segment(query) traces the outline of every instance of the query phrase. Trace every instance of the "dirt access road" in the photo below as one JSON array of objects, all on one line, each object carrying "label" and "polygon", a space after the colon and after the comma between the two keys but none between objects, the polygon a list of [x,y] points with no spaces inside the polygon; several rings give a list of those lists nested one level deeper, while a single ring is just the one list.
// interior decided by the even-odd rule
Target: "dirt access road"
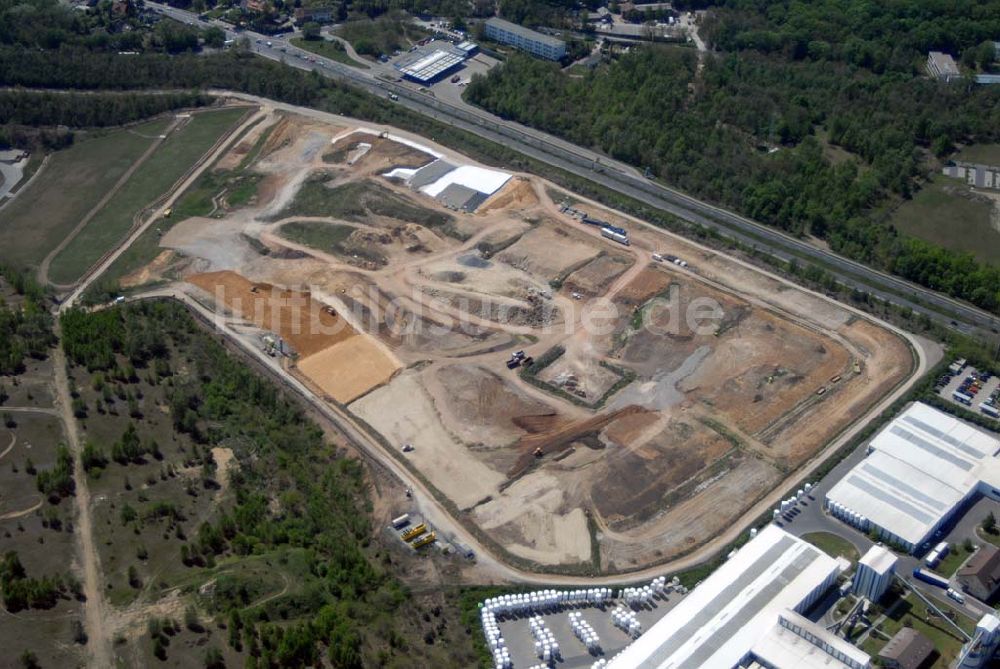
[{"label": "dirt access road", "polygon": [[[97,548],[95,544],[92,524],[91,503],[87,478],[81,459],[82,447],[77,424],[72,409],[72,401],[67,372],[67,361],[61,345],[55,348],[53,355],[57,406],[69,446],[73,453],[75,488],[74,500],[77,508],[77,525],[75,534],[83,575],[83,590],[86,600],[83,604],[85,625],[88,640],[87,647],[90,657],[90,666],[102,668],[113,666],[112,633],[108,628],[104,597],[104,585]],[[57,320],[56,335],[60,336]]]}]

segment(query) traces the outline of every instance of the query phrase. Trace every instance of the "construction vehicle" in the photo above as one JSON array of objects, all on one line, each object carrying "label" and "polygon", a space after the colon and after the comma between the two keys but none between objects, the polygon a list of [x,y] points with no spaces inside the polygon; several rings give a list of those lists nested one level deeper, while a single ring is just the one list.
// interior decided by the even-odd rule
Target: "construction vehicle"
[{"label": "construction vehicle", "polygon": [[418,549],[429,544],[433,543],[436,539],[436,535],[433,531],[415,541],[412,545],[415,549]]},{"label": "construction vehicle", "polygon": [[425,523],[421,523],[400,534],[403,540],[408,542],[426,532],[427,531],[427,527]]}]

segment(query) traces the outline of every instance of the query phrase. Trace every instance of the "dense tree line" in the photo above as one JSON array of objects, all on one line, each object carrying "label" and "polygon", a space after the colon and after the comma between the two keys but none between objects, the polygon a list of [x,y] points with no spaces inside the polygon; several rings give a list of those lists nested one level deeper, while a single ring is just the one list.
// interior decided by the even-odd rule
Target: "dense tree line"
[{"label": "dense tree line", "polygon": [[[175,429],[188,435],[207,452],[209,444],[231,444],[239,466],[228,474],[232,501],[214,521],[202,523],[181,547],[178,559],[191,569],[212,568],[218,559],[255,555],[280,555],[292,550],[310,575],[309,583],[296,583],[296,592],[257,609],[248,606],[254,597],[243,587],[221,578],[213,609],[229,616],[230,644],[249,653],[248,667],[292,667],[316,665],[322,656],[331,666],[347,669],[384,664],[373,648],[398,638],[393,619],[402,615],[409,596],[384,563],[373,560],[367,550],[373,534],[366,510],[366,481],[359,461],[343,457],[325,441],[322,431],[274,386],[225,351],[212,334],[197,327],[181,305],[171,302],[148,302],[90,313],[70,311],[60,321],[70,361],[112,373],[130,364],[151,369],[162,360],[178,371],[163,384]],[[122,511],[122,523],[149,521],[177,512],[163,505]],[[130,425],[114,450],[125,459],[145,450]],[[95,447],[87,455],[92,466],[104,466],[106,459]],[[158,350],[140,343],[155,340],[164,346]],[[269,622],[281,616],[281,625]]]},{"label": "dense tree line", "polygon": [[595,9],[604,3],[594,0],[581,3],[574,0],[500,0],[498,13],[502,17],[513,22],[532,27],[542,26],[561,27],[570,27],[579,8],[583,6],[584,10]]},{"label": "dense tree line", "polygon": [[91,51],[132,53],[142,51],[165,51],[171,53],[199,49],[202,39],[210,46],[221,46],[225,38],[222,29],[212,27],[204,31],[172,20],[144,19],[136,9],[140,3],[129,3],[123,11],[116,11],[111,0],[102,0],[84,11],[57,0],[0,0],[0,45],[16,45],[37,49],[79,48]]},{"label": "dense tree line", "polygon": [[44,359],[55,342],[52,318],[48,310],[47,300],[43,289],[28,274],[0,264],[0,289],[6,283],[18,297],[12,304],[7,304],[0,293],[0,376],[16,374],[24,371],[26,358]]},{"label": "dense tree line", "polygon": [[[580,78],[568,78],[556,66],[523,56],[512,57],[504,66],[474,80],[467,90],[468,99],[498,114],[599,149],[621,160],[650,170],[692,194],[738,209],[754,218],[796,234],[810,233],[829,241],[832,247],[845,255],[894,270],[904,276],[994,310],[1000,303],[1000,276],[995,269],[978,266],[971,258],[902,237],[878,219],[880,205],[910,196],[924,170],[924,157],[929,151],[946,156],[956,141],[993,141],[1000,137],[1000,92],[986,87],[968,90],[909,75],[880,75],[845,64],[786,60],[751,52],[708,58],[699,81],[695,76],[696,54],[671,47],[647,47],[634,50],[611,65]],[[826,155],[818,130],[826,130],[826,141],[850,151],[856,158],[834,163]],[[935,278],[942,271],[951,278]]]},{"label": "dense tree line", "polygon": [[65,445],[60,445],[57,450],[55,465],[51,468],[37,471],[36,476],[36,486],[39,492],[46,496],[51,503],[57,503],[63,498],[73,494],[75,490],[75,481],[73,477],[73,458],[68,449]]},{"label": "dense tree line", "polygon": [[863,2],[859,0],[812,0],[808,2],[745,0],[717,0],[698,4],[717,8],[705,20],[703,35],[717,47],[727,51],[754,50],[799,60],[841,61],[878,72],[893,71],[908,72],[933,49],[946,51],[958,55],[966,50],[973,51],[1000,36],[1000,0],[898,0],[894,2]]},{"label": "dense tree line", "polygon": [[0,124],[17,124],[33,126],[52,126],[61,125],[77,128],[102,127],[122,125],[178,108],[199,107],[211,104],[213,98],[202,93],[182,92],[158,94],[124,93],[107,94],[97,93],[58,93],[21,90],[0,90]]},{"label": "dense tree line", "polygon": [[32,578],[28,576],[16,552],[8,551],[0,557],[0,589],[5,609],[13,613],[30,608],[50,608],[56,604],[66,586],[61,579],[45,577],[41,578]]}]

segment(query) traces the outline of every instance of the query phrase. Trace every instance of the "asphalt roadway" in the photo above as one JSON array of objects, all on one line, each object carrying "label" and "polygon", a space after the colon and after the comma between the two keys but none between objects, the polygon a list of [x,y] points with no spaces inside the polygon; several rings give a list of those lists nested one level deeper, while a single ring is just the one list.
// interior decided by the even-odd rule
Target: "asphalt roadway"
[{"label": "asphalt roadway", "polygon": [[398,96],[397,104],[486,138],[553,166],[587,178],[593,182],[685,220],[717,231],[724,236],[765,251],[780,259],[812,262],[822,267],[843,285],[861,290],[900,306],[909,306],[914,312],[924,314],[943,325],[967,334],[990,336],[1000,331],[1000,319],[971,305],[866,266],[645,178],[635,168],[526,126],[506,120],[470,105],[458,105],[438,99],[402,82],[390,81],[380,69],[362,70],[327,59],[293,46],[283,36],[266,36],[249,31],[235,32],[230,25],[219,21],[201,21],[195,13],[148,1],[146,7],[179,21],[202,27],[216,26],[224,29],[228,39],[248,38],[252,50],[259,55],[300,69],[315,71],[329,78],[352,84],[378,96],[387,97],[391,93]]}]

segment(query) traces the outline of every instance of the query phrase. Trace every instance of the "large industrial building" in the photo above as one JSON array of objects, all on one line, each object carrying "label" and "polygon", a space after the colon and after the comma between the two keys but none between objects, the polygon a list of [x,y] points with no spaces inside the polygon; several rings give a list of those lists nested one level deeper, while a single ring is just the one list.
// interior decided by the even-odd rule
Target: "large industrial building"
[{"label": "large industrial building", "polygon": [[805,612],[828,591],[848,565],[845,561],[832,558],[815,547],[771,524],[759,533],[645,633],[608,664],[609,669],[731,669],[738,666],[782,669],[868,669],[871,660],[865,653],[800,615]]},{"label": "large industrial building", "polygon": [[563,41],[499,18],[491,18],[485,22],[485,36],[497,42],[510,45],[539,57],[551,60],[559,60],[566,55],[566,45]]},{"label": "large industrial building", "polygon": [[940,530],[981,493],[1000,500],[1000,441],[943,412],[921,403],[915,403],[896,418],[871,441],[867,457],[848,472],[827,494],[825,504],[831,514],[864,532],[874,532],[884,541],[892,542],[916,553],[925,548]]}]

